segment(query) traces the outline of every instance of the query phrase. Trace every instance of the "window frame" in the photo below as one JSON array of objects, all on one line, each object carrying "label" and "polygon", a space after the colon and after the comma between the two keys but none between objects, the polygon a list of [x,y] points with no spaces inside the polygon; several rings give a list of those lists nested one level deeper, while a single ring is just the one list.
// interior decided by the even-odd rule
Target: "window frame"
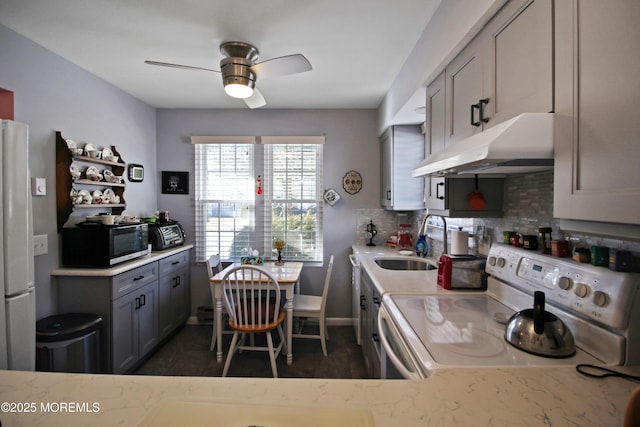
[{"label": "window frame", "polygon": [[[255,198],[252,184],[253,180],[256,159],[255,152],[255,137],[192,137],[192,142],[195,146],[194,152],[195,170],[195,247],[196,261],[204,261],[212,254],[222,252],[222,243],[227,240],[223,236],[231,236],[231,243],[229,255],[222,255],[233,260],[239,256],[240,248],[234,248],[237,237],[244,233],[248,233],[248,238],[240,239],[239,246],[244,247],[251,242],[255,227]],[[248,164],[240,178],[245,181],[244,197],[235,197],[231,199],[224,196],[216,196],[206,188],[209,177],[204,175],[206,167],[206,174],[217,173],[224,175],[234,171],[238,171],[236,163],[233,168],[214,167],[209,169],[209,157],[203,153],[210,146],[216,146],[222,150],[222,146],[247,148]],[[223,204],[234,204],[234,210],[231,216],[221,216],[218,209],[218,216],[209,216],[209,208],[220,209]],[[242,215],[238,215],[237,205],[246,206],[245,221],[242,221]],[[217,234],[217,239],[208,239],[208,233]],[[209,224],[209,217],[216,218],[215,224]],[[220,188],[216,188],[217,192],[224,191],[224,184]],[[221,157],[216,157],[217,161],[222,161]],[[211,249],[212,244],[217,248]],[[207,229],[214,226],[214,230]],[[234,159],[239,158],[234,154]]]},{"label": "window frame", "polygon": [[[265,189],[263,199],[263,245],[266,254],[269,249],[273,250],[275,240],[280,239],[285,241],[285,248],[282,253],[284,259],[323,263],[323,156],[324,136],[262,136],[261,141],[264,148],[264,161]],[[287,186],[287,190],[281,191],[275,191],[276,180],[274,179],[275,165],[273,154],[274,150],[289,146],[300,151],[300,155],[295,160],[301,162],[277,171],[287,175],[285,179],[290,183],[295,183],[300,186],[298,197],[294,197],[296,191]],[[291,213],[287,207],[284,211],[284,231],[277,231],[274,226],[274,205],[281,205],[289,206],[298,205],[301,210],[296,214]],[[305,185],[305,161],[310,161],[303,153],[313,146],[314,155],[313,159],[314,181],[313,188],[309,185]],[[303,230],[305,223],[309,224],[311,217],[314,221],[314,235],[305,239]],[[311,206],[315,205],[315,212],[313,217],[302,209],[304,205]],[[287,226],[295,222],[289,220],[295,218],[299,224],[297,229],[287,229]],[[311,248],[305,251],[305,243]],[[299,246],[294,244],[295,239],[299,242]]]},{"label": "window frame", "polygon": [[[252,167],[248,175],[248,186],[252,199],[249,211],[251,223],[248,246],[256,248],[268,259],[275,256],[272,210],[275,203],[296,203],[301,207],[315,205],[315,216],[303,218],[305,212],[299,211],[298,220],[314,220],[315,233],[312,238],[305,239],[300,236],[298,240],[307,242],[312,250],[310,256],[301,256],[302,248],[296,257],[286,250],[282,256],[286,259],[322,264],[323,258],[323,155],[324,136],[264,136],[257,138],[253,136],[191,136],[191,143],[195,145],[220,144],[253,144]],[[269,163],[269,151],[282,143],[299,147],[304,144],[315,144],[315,185],[312,192],[307,192],[306,198],[271,199],[274,192],[273,172]],[[204,221],[208,218],[207,207],[213,203],[222,203],[227,201],[209,199],[203,196],[205,189],[201,187],[206,185],[206,178],[202,177],[203,159],[199,158],[198,151],[201,147],[194,150],[196,191],[195,210],[195,245],[196,261],[202,262],[214,253],[207,245],[206,227]],[[256,178],[261,174],[263,195],[256,195]],[[304,181],[304,165],[293,174],[299,174],[299,181]],[[239,261],[239,254],[232,253],[228,261]],[[297,232],[301,236],[305,234]]]}]

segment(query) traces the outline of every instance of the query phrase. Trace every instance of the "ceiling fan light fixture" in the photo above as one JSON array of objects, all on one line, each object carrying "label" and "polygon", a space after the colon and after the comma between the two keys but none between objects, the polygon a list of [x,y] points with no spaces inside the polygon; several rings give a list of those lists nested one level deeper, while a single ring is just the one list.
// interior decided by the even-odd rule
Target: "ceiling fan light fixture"
[{"label": "ceiling fan light fixture", "polygon": [[232,97],[244,99],[250,97],[253,93],[256,76],[250,69],[251,63],[249,60],[237,57],[223,59],[220,64],[224,88],[226,93]]},{"label": "ceiling fan light fixture", "polygon": [[239,83],[227,83],[224,87],[226,93],[230,96],[236,98],[244,99],[250,97],[253,93],[253,88],[245,84]]}]

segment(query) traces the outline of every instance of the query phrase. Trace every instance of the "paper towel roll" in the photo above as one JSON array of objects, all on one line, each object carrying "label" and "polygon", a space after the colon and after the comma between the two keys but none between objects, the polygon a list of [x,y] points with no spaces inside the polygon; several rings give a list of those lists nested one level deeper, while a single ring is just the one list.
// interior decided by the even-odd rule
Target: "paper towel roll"
[{"label": "paper towel roll", "polygon": [[468,231],[451,231],[452,240],[451,245],[451,255],[464,255],[468,254]]}]

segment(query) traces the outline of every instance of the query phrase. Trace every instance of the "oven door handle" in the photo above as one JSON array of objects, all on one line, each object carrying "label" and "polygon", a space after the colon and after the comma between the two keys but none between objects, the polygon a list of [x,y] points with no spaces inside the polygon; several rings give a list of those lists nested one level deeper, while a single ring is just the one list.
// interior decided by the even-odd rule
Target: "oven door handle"
[{"label": "oven door handle", "polygon": [[349,254],[349,259],[351,264],[354,269],[359,269],[360,267],[359,263],[355,257],[354,254]]},{"label": "oven door handle", "polygon": [[423,379],[423,377],[419,374],[417,368],[415,372],[411,372],[394,352],[386,337],[385,332],[384,323],[386,323],[390,332],[393,333],[391,328],[395,328],[388,316],[384,308],[381,308],[378,313],[378,318],[377,318],[380,341],[387,355],[391,360],[393,364],[403,377],[407,379]]}]

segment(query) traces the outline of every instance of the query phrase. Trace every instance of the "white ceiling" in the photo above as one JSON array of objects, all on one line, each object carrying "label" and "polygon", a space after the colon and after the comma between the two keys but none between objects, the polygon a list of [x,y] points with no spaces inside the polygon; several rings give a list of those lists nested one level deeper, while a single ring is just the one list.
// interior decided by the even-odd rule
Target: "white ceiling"
[{"label": "white ceiling", "polygon": [[239,40],[254,44],[260,51],[259,61],[295,53],[303,53],[314,67],[311,72],[261,80],[256,82],[267,102],[266,108],[377,108],[427,25],[440,0],[182,0],[1,0],[0,5],[0,23],[19,33],[147,103],[157,108],[246,108],[243,101],[229,97],[224,93],[220,74],[144,65],[146,59],[217,69],[222,56],[218,48],[222,41]]}]

